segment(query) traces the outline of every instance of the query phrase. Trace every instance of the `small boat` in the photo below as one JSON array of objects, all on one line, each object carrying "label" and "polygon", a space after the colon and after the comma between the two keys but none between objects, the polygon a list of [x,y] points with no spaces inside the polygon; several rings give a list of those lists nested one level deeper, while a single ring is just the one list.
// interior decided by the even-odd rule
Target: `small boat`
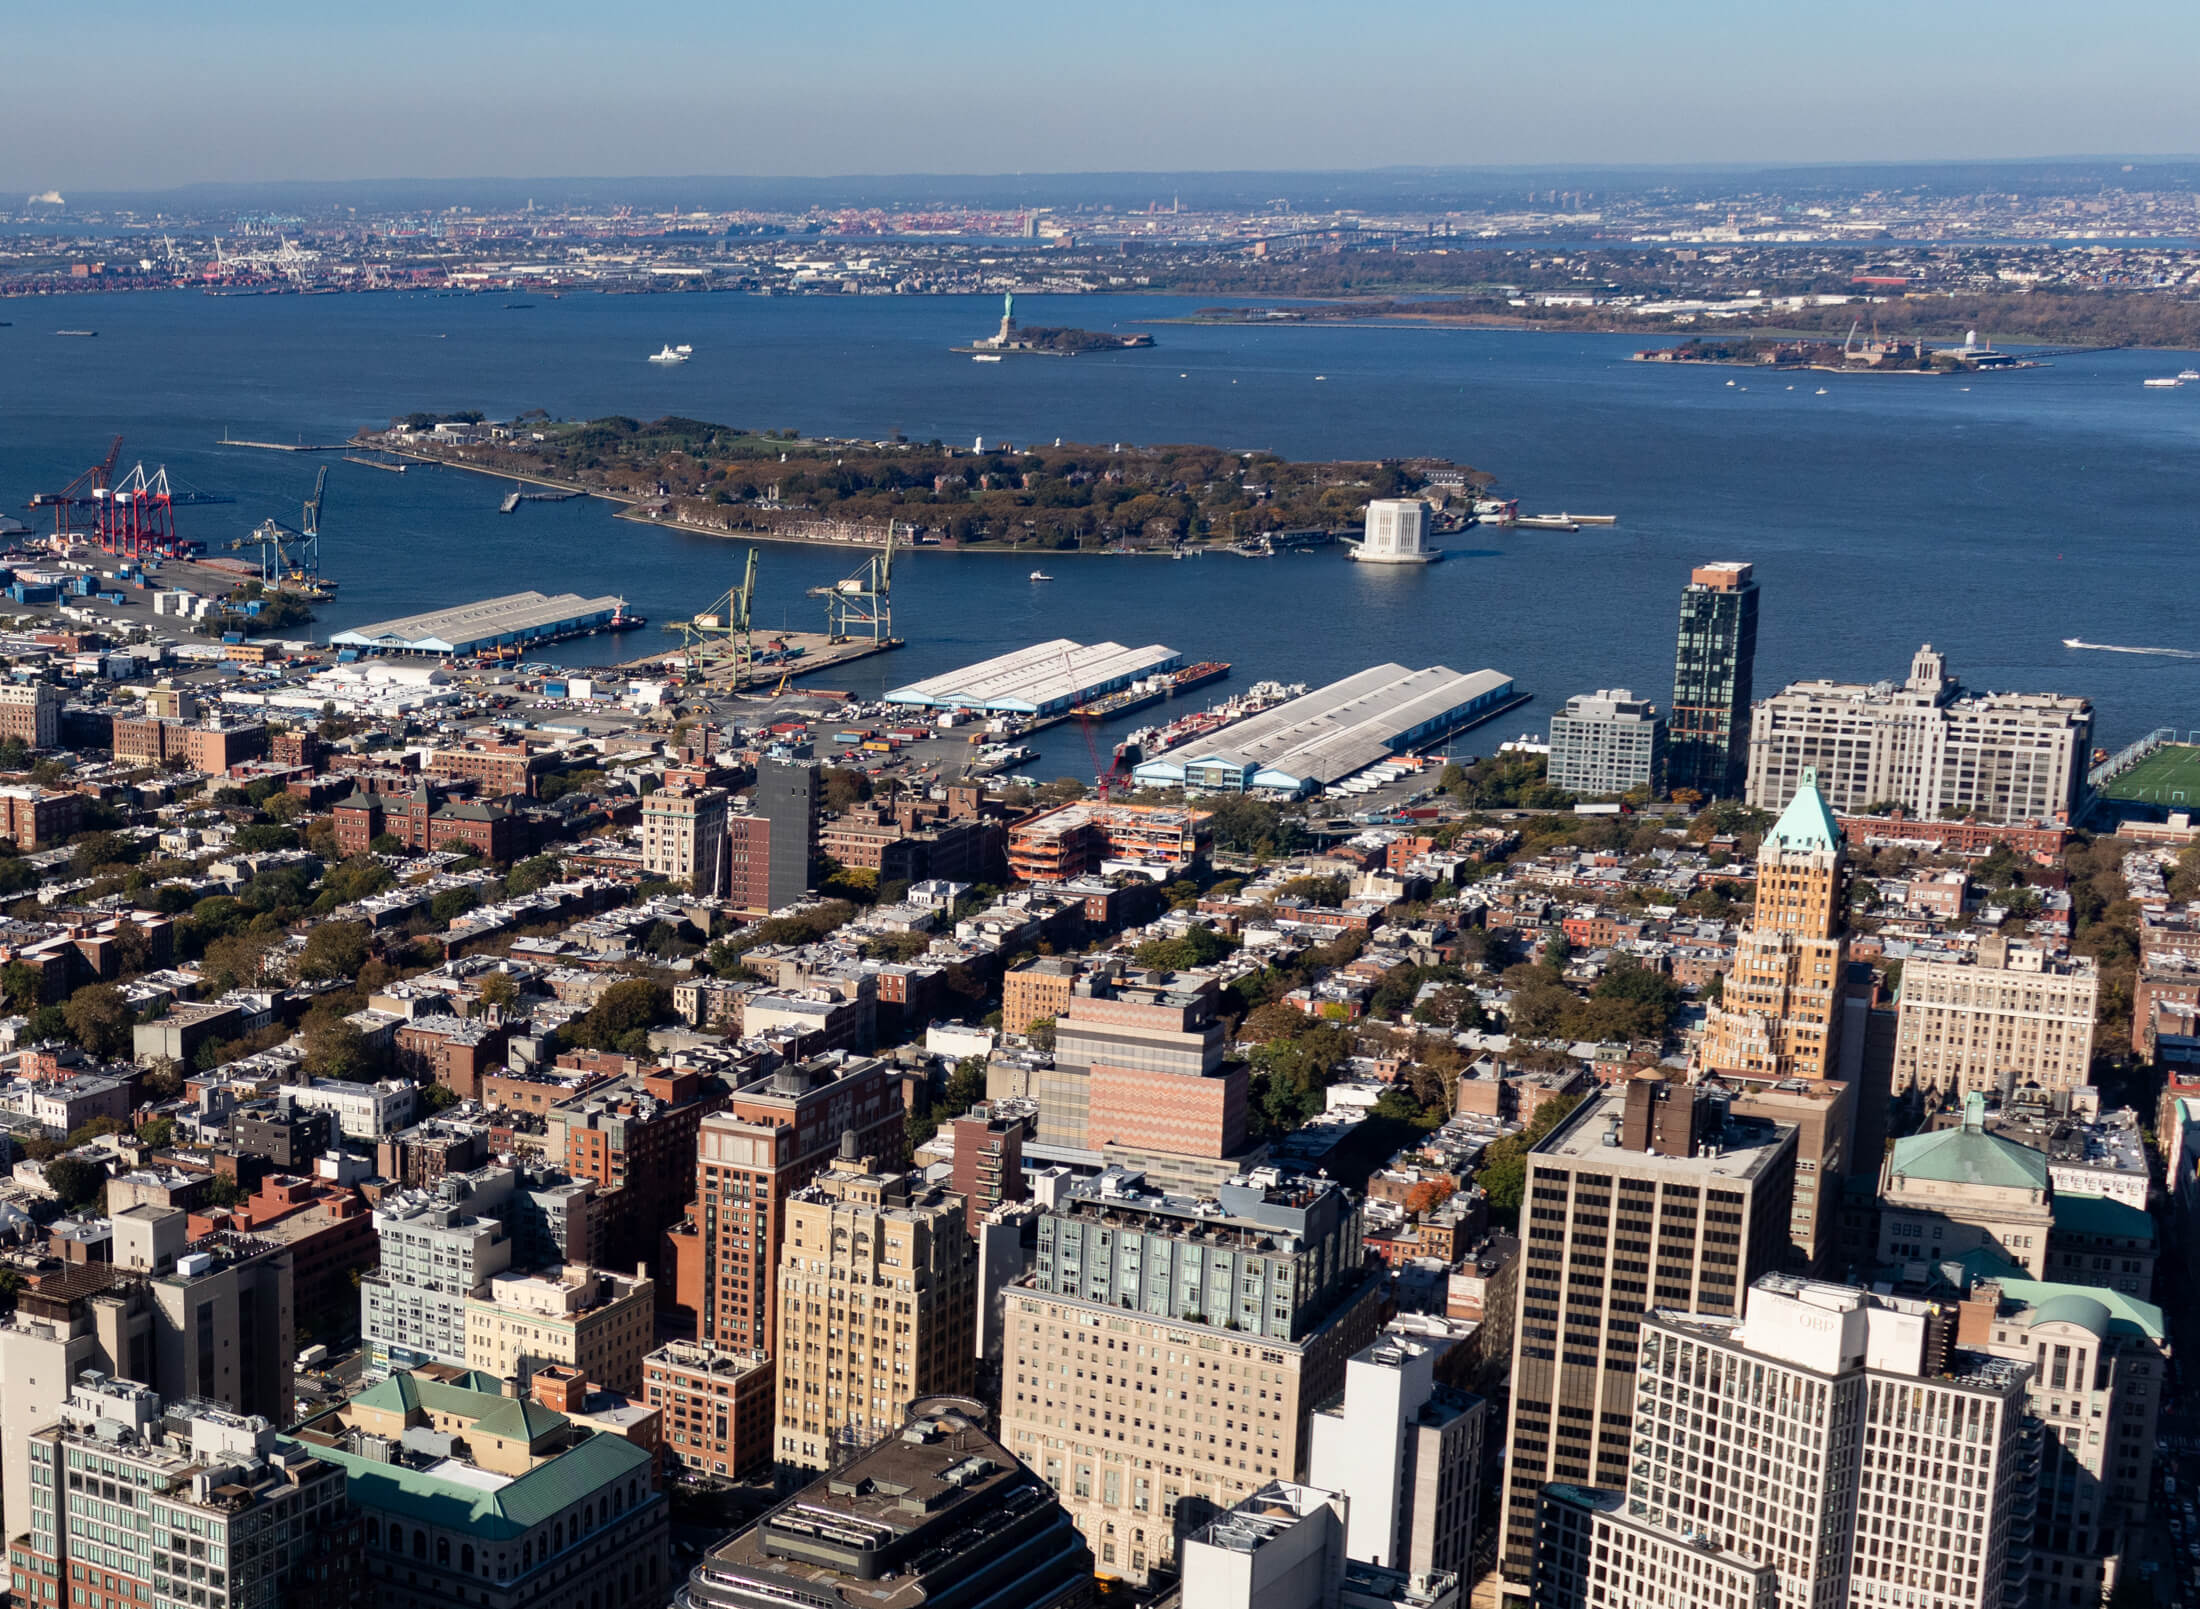
[{"label": "small boat", "polygon": [[1820,396],[1824,396],[1829,394],[1827,388],[1821,387],[1816,390],[1814,394]]},{"label": "small boat", "polygon": [[1324,375],[1317,375],[1314,377],[1317,382],[1325,382],[1327,377]]},{"label": "small boat", "polygon": [[91,329],[62,329],[55,332],[57,336],[84,338],[92,338],[97,336],[98,331]]},{"label": "small boat", "polygon": [[1574,533],[1580,528],[1578,523],[1562,514],[1557,516],[1545,515],[1518,516],[1511,522],[1514,528],[1532,530],[1550,530]]},{"label": "small boat", "polygon": [[691,345],[683,343],[677,346],[673,349],[676,353],[682,356],[688,356],[692,355],[693,349]]},{"label": "small boat", "polygon": [[1736,386],[1737,382],[1731,379],[1730,379],[1724,383],[1729,388]]},{"label": "small boat", "polygon": [[971,360],[976,363],[983,363],[996,364],[1003,361],[1001,355],[996,353],[974,353]]},{"label": "small boat", "polygon": [[1029,580],[1035,583],[1052,581],[1053,577],[1041,570],[1035,569],[1029,574]]},{"label": "small boat", "polygon": [[605,623],[604,630],[615,633],[639,629],[647,625],[647,618],[639,614],[627,612],[622,600],[611,618]]},{"label": "small boat", "polygon": [[2083,646],[2082,639],[2074,637],[2063,639],[2063,645],[2067,648],[2077,648]]},{"label": "small boat", "polygon": [[681,352],[668,343],[657,353],[650,356],[648,361],[661,364],[680,364],[689,361],[688,355]]},{"label": "small boat", "polygon": [[2178,388],[2183,382],[2179,379],[2174,377],[2146,378],[2142,383],[2145,388]]}]

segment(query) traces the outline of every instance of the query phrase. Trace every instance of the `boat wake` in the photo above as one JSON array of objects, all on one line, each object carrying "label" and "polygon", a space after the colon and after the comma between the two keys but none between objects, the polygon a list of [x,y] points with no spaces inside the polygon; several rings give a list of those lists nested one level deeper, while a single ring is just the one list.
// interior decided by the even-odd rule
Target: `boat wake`
[{"label": "boat wake", "polygon": [[2099,644],[2072,638],[2064,640],[2064,646],[2073,649],[2189,659],[2200,659],[2200,651],[2163,647],[2145,647]]}]

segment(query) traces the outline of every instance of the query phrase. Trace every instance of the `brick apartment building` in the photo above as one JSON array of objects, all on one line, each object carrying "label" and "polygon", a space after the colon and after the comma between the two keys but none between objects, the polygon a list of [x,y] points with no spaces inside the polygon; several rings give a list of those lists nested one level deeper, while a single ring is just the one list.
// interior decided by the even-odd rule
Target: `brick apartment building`
[{"label": "brick apartment building", "polygon": [[81,829],[86,799],[75,792],[30,786],[0,787],[0,836],[23,850],[46,849],[61,843]]},{"label": "brick apartment building", "polygon": [[900,1142],[904,1111],[897,1082],[883,1061],[838,1052],[786,1065],[735,1090],[723,1110],[703,1120],[697,1141],[693,1198],[685,1225],[669,1237],[677,1303],[695,1312],[700,1340],[736,1350],[770,1350],[777,1333],[776,1270],[788,1197],[811,1182],[838,1150],[843,1133],[852,1131],[864,1154],[890,1153]]},{"label": "brick apartment building", "polygon": [[[547,1115],[545,1142],[548,1155],[575,1178],[596,1181],[604,1201],[606,1249],[598,1262],[628,1268],[653,1259],[662,1237],[693,1198],[698,1132],[706,1118],[726,1105],[728,1092],[722,1079],[690,1069],[661,1068],[628,1072],[554,1106]],[[560,1067],[580,1060],[561,1056]]]},{"label": "brick apartment building", "polygon": [[265,755],[268,745],[268,729],[258,722],[197,722],[153,716],[116,716],[113,722],[112,751],[116,761],[161,766],[179,762],[192,771],[212,775],[224,774],[233,766]]},{"label": "brick apartment building", "polygon": [[387,834],[412,849],[468,851],[498,863],[512,860],[526,847],[522,820],[507,804],[469,800],[442,802],[439,789],[420,785],[409,793],[355,795],[334,807],[333,826],[339,851],[347,856],[366,852],[375,838]]},{"label": "brick apartment building", "polygon": [[65,700],[60,689],[44,684],[0,684],[0,740],[13,738],[28,747],[43,749],[57,746],[59,741],[61,710]]},{"label": "brick apartment building", "polygon": [[443,783],[466,782],[477,784],[482,798],[518,796],[538,797],[542,775],[555,768],[555,757],[523,743],[483,742],[433,750],[426,761],[425,775]]},{"label": "brick apartment building", "polygon": [[447,1015],[433,1015],[413,1019],[397,1026],[392,1040],[399,1070],[416,1079],[435,1082],[449,1088],[462,1099],[481,1099],[484,1075],[502,1069],[511,1034],[509,1025]]},{"label": "brick apartment building", "polygon": [[998,883],[1006,872],[1006,823],[984,812],[982,789],[960,784],[950,788],[944,801],[908,797],[870,801],[819,825],[819,852],[841,866],[874,871],[881,882],[939,880]]}]

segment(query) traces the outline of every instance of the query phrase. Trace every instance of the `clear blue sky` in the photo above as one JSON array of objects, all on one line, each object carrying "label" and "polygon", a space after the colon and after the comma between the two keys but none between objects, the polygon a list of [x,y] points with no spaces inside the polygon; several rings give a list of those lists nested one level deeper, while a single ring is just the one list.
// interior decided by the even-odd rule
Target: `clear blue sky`
[{"label": "clear blue sky", "polygon": [[149,187],[203,180],[420,177],[1354,168],[1391,164],[1787,162],[2200,152],[2200,8],[2186,0],[2098,0],[2079,7],[2034,0],[1673,0],[1490,4],[1486,1],[1104,0],[1083,6],[992,0],[717,0],[536,0],[490,6],[471,0],[180,4],[122,0],[87,6],[0,0],[0,56],[12,102],[0,139],[0,184],[20,189]]}]

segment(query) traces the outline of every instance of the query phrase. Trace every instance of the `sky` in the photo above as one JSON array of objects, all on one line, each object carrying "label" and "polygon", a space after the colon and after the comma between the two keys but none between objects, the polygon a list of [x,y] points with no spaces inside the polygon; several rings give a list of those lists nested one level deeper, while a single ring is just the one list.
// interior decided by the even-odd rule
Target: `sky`
[{"label": "sky", "polygon": [[2183,0],[2096,0],[2080,9],[2038,0],[1566,0],[1553,6],[1482,0],[1177,0],[1109,0],[1075,7],[987,0],[600,1],[289,3],[0,0],[0,63],[15,106],[0,130],[0,186],[28,192],[157,188],[192,183],[396,178],[1358,169],[1390,165],[1864,162],[2200,152],[2200,7]]}]

